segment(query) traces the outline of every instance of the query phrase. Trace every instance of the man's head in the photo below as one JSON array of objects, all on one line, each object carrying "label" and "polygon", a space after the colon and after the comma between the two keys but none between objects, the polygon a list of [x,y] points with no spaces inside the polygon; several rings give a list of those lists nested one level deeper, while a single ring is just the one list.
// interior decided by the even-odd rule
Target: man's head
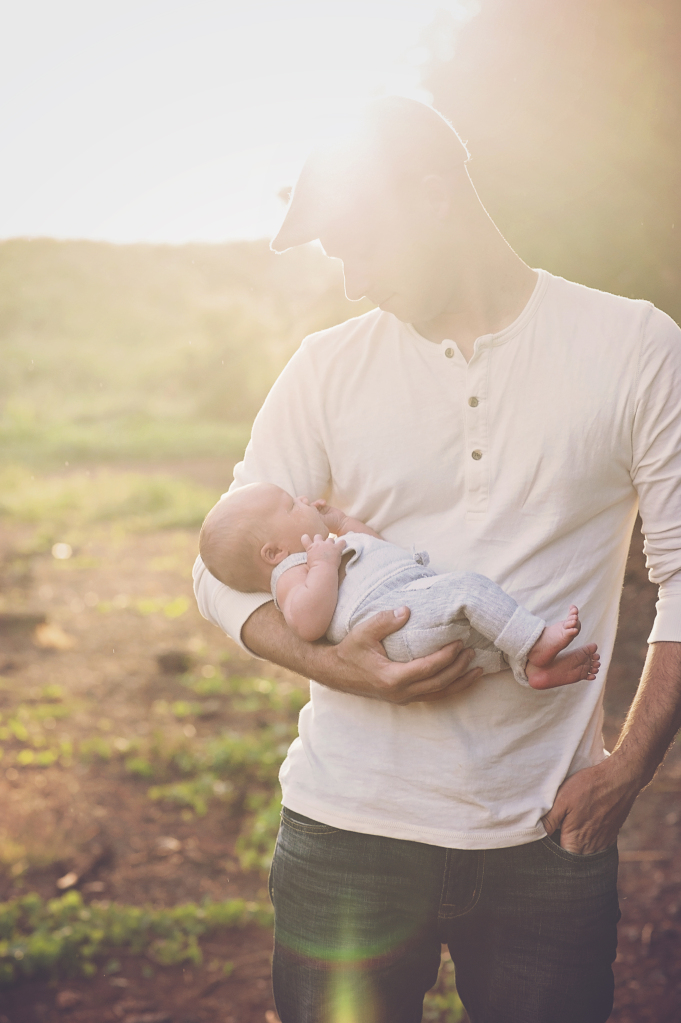
[{"label": "man's head", "polygon": [[443,276],[462,195],[473,193],[465,168],[469,156],[466,148],[448,122],[430,106],[402,97],[387,97],[367,105],[353,126],[344,136],[318,147],[309,157],[296,184],[283,225],[271,245],[276,252],[318,238],[328,255],[343,260],[348,298],[357,299],[364,296],[404,320],[428,319],[442,300]]},{"label": "man's head", "polygon": [[199,548],[202,559],[212,575],[227,585],[242,592],[255,592],[268,589],[272,569],[292,553],[304,551],[301,536],[319,534],[326,538],[329,533],[318,510],[304,497],[293,498],[283,489],[271,484],[251,484],[231,492],[223,497],[208,513],[201,529]]}]

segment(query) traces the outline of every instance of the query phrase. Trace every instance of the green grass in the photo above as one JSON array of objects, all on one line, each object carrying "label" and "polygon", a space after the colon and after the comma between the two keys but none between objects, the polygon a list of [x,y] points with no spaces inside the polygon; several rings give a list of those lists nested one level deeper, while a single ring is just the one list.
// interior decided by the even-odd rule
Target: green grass
[{"label": "green grass", "polygon": [[82,464],[147,461],[179,460],[200,457],[222,458],[237,461],[242,455],[250,434],[250,423],[199,422],[177,419],[122,418],[90,423],[59,421],[46,423],[7,414],[0,418],[0,465],[19,463],[39,469],[60,468]]},{"label": "green grass", "polygon": [[67,542],[86,527],[101,524],[114,524],[119,528],[131,531],[146,531],[170,528],[193,528],[200,525],[207,511],[219,496],[219,492],[199,485],[191,481],[162,474],[148,474],[103,469],[92,471],[82,469],[59,475],[41,475],[24,466],[13,465],[0,470],[0,517],[14,522],[37,525],[46,542],[59,534],[59,540]]},{"label": "green grass", "polygon": [[[72,891],[59,898],[44,900],[32,893],[0,905],[0,984],[9,984],[21,979],[47,974],[54,977],[77,974],[92,976],[97,972],[97,960],[116,951],[126,951],[144,955],[160,965],[167,966],[187,961],[200,964],[202,956],[198,941],[201,936],[222,928],[244,927],[251,922],[270,927],[272,919],[271,907],[237,899],[199,905],[188,902],[166,910],[96,901],[85,906],[80,893]],[[107,972],[115,972],[117,968],[110,964]]]},{"label": "green grass", "polygon": [[465,1017],[465,1011],[456,990],[454,965],[450,960],[446,960],[441,967],[436,985],[425,995],[423,1011],[423,1023],[460,1023]]}]

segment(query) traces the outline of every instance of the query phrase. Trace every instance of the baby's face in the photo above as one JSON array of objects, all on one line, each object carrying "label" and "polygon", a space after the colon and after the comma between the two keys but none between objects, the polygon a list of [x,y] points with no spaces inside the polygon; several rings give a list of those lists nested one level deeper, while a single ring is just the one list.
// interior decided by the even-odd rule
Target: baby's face
[{"label": "baby's face", "polygon": [[293,497],[279,488],[270,486],[269,490],[277,492],[267,495],[268,513],[268,530],[271,540],[291,553],[302,552],[304,548],[300,538],[306,533],[312,538],[319,533],[325,540],[330,534],[319,512],[309,501],[307,497]]}]

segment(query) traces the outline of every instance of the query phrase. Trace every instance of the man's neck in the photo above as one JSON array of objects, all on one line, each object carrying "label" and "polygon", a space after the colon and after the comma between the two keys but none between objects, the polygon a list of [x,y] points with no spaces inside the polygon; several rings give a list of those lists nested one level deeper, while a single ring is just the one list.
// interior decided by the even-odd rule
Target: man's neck
[{"label": "man's neck", "polygon": [[525,264],[512,249],[489,218],[476,196],[476,202],[470,211],[469,229],[463,232],[467,241],[460,251],[452,252],[450,267],[452,289],[449,301],[439,314],[428,320],[412,323],[416,330],[427,339],[436,343],[451,339],[456,344],[468,362],[472,358],[476,339],[482,336],[498,333],[516,320],[529,301],[537,282],[537,273]]}]

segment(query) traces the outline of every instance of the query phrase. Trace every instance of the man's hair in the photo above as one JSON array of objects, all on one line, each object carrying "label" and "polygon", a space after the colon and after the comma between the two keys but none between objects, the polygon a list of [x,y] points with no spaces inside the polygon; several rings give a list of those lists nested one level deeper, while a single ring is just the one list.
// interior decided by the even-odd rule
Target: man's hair
[{"label": "man's hair", "polygon": [[230,501],[230,496],[226,495],[211,510],[206,517],[201,529],[199,541],[199,552],[204,563],[212,575],[229,587],[242,592],[258,592],[261,588],[253,568],[265,539],[259,536],[251,517],[242,515],[235,503]]},{"label": "man's hair", "polygon": [[386,96],[368,103],[364,108],[359,120],[361,134],[393,173],[421,176],[430,172],[448,174],[470,159],[469,151],[448,120],[432,107],[424,103],[403,96]]}]

